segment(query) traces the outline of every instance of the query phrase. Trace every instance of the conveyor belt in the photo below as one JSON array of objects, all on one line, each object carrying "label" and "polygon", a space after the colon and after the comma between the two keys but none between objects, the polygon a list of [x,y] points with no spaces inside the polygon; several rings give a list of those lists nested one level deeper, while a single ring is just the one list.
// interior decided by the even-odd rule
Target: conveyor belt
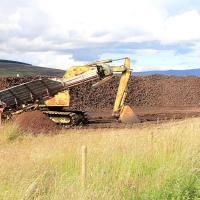
[{"label": "conveyor belt", "polygon": [[6,106],[18,105],[22,103],[31,102],[29,101],[34,101],[37,99],[41,99],[44,97],[52,96],[58,92],[74,86],[77,85],[93,80],[98,79],[97,70],[95,69],[90,71],[89,71],[71,78],[63,82],[58,80],[44,79],[39,79],[25,83],[0,91],[0,100],[6,104]]},{"label": "conveyor belt", "polygon": [[59,91],[63,89],[64,87],[63,83],[59,81],[47,79],[39,79],[25,83],[0,91],[0,100],[6,104],[6,106],[11,106],[16,104],[24,103],[28,101],[39,99],[43,98],[41,97],[52,95]]}]

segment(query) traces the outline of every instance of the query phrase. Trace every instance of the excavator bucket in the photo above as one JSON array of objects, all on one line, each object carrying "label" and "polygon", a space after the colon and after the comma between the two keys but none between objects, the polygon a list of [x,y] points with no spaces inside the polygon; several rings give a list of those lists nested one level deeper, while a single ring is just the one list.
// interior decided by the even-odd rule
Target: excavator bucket
[{"label": "excavator bucket", "polygon": [[133,111],[130,106],[124,106],[124,107],[120,115],[119,120],[123,123],[127,124],[136,123],[140,123],[140,121],[136,115]]}]

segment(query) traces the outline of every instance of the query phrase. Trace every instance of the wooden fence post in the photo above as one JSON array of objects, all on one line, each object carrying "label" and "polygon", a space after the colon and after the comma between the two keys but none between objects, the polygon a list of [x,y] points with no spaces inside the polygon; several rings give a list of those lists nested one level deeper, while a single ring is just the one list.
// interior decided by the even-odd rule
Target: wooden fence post
[{"label": "wooden fence post", "polygon": [[159,124],[159,115],[157,118],[157,124]]},{"label": "wooden fence post", "polygon": [[86,186],[86,160],[87,162],[86,158],[87,152],[87,147],[86,146],[82,146],[82,186],[84,190]]},{"label": "wooden fence post", "polygon": [[194,133],[194,124],[191,124],[192,133]]},{"label": "wooden fence post", "polygon": [[151,151],[153,148],[153,132],[152,132],[148,135],[149,147]]}]

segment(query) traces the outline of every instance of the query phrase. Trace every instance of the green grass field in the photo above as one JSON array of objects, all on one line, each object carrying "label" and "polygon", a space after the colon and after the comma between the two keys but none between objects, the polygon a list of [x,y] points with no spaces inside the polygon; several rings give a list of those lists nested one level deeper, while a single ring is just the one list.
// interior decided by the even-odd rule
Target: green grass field
[{"label": "green grass field", "polygon": [[[159,199],[200,199],[200,119],[187,119],[177,122],[173,121],[165,124],[147,125],[140,128],[122,129],[70,130],[63,130],[58,134],[53,136],[41,134],[35,137],[30,133],[22,135],[17,124],[4,124],[0,129],[0,199],[51,199],[55,200],[66,199],[80,200],[85,199],[115,199],[119,200],[136,199]],[[82,187],[81,165],[82,163],[81,156],[82,146],[87,146],[87,161],[86,188]]]}]

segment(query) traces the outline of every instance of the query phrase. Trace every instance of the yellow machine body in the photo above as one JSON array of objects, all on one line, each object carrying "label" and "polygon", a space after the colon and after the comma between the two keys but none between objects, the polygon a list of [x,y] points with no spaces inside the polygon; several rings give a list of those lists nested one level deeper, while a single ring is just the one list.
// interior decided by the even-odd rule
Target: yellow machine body
[{"label": "yellow machine body", "polygon": [[[139,122],[139,120],[133,111],[130,107],[131,106],[124,106],[124,102],[127,94],[127,90],[128,82],[130,78],[131,74],[130,63],[130,59],[127,57],[124,62],[124,66],[111,66],[106,63],[112,62],[112,60],[110,59],[102,61],[98,61],[91,63],[88,64],[84,66],[74,66],[68,69],[64,76],[60,79],[63,83],[71,79],[78,77],[87,73],[90,71],[94,70],[98,67],[102,67],[104,71],[104,76],[100,78],[99,82],[95,83],[92,87],[97,87],[101,85],[107,81],[112,77],[114,71],[115,72],[120,72],[122,73],[119,84],[117,94],[115,101],[112,115],[120,121],[120,122],[125,123],[135,123]],[[70,106],[70,93],[69,89],[66,89],[66,90],[59,92],[54,96],[45,101],[45,105],[49,107],[66,107]],[[68,123],[71,119],[66,116],[53,115],[49,117],[55,122],[58,123],[58,122],[63,123]],[[79,114],[78,118],[80,119],[82,116]],[[78,84],[81,84],[80,81],[77,81]]]},{"label": "yellow machine body", "polygon": [[70,102],[70,97],[69,90],[64,90],[66,91],[59,92],[55,95],[54,96],[54,97],[49,99],[45,101],[45,105],[50,106],[69,106]]},{"label": "yellow machine body", "polygon": [[[66,107],[70,107],[70,88],[91,81],[95,81],[93,87],[97,87],[103,84],[111,78],[115,72],[121,72],[121,76],[115,101],[112,115],[118,120],[123,123],[134,123],[139,121],[134,113],[130,107],[131,106],[125,106],[124,104],[127,93],[128,82],[130,78],[131,74],[130,63],[130,59],[128,57],[120,59],[112,60],[110,59],[97,61],[81,66],[74,66],[69,68],[62,78],[56,80],[42,79],[37,80],[26,84],[22,84],[14,88],[17,93],[20,87],[25,91],[25,99],[17,99],[17,95],[13,93],[10,94],[10,90],[5,90],[0,93],[6,102],[12,106],[15,113],[22,112],[25,110],[36,109],[38,106],[42,112],[49,116],[50,119],[57,123],[75,125],[86,122],[88,118],[87,112],[79,110],[71,110]],[[112,66],[107,64],[118,60],[124,60],[124,64],[120,66]],[[35,89],[37,85],[42,87],[44,91],[41,93],[36,93],[35,95],[35,90],[30,89],[28,85]],[[11,100],[6,98],[8,95],[15,96]],[[0,111],[2,111],[1,107]]]},{"label": "yellow machine body", "polygon": [[[44,102],[46,106],[59,107],[66,107],[70,106],[70,91],[71,90],[67,89],[66,90],[59,92],[51,98],[50,98]],[[91,65],[80,66],[76,66],[70,67],[64,75],[60,80],[60,81],[64,82],[71,79],[71,78],[75,77],[80,76],[85,73],[93,70],[97,68],[94,66],[92,66],[96,64],[92,63],[91,64]],[[104,73],[107,79],[112,73],[111,69],[108,64],[103,63],[102,64],[104,69]],[[80,84],[79,82],[77,85]]]},{"label": "yellow machine body", "polygon": [[68,79],[84,73],[90,71],[94,69],[96,67],[87,66],[88,65],[84,66],[76,66],[70,67],[64,75],[61,80],[64,81]]}]

